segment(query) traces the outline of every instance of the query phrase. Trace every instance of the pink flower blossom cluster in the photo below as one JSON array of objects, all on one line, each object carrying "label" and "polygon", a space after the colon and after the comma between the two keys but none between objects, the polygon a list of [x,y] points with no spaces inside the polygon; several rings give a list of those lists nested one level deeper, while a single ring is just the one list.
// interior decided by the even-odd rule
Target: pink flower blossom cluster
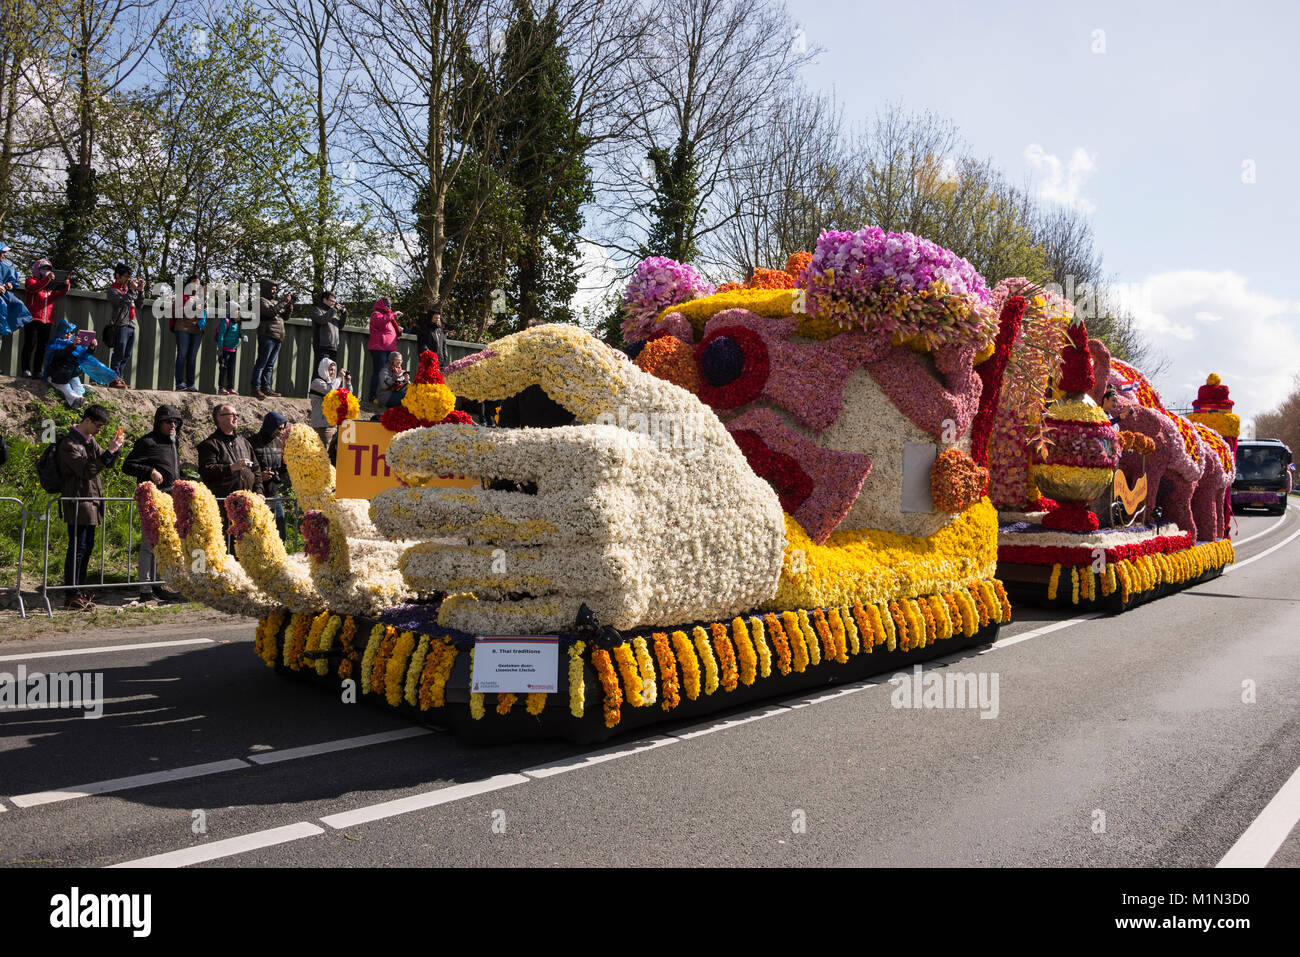
[{"label": "pink flower blossom cluster", "polygon": [[845,326],[856,325],[892,338],[922,337],[932,346],[956,341],[984,346],[996,332],[996,318],[987,284],[968,261],[930,241],[910,233],[888,233],[876,226],[855,232],[823,231],[810,265],[797,284],[808,291],[808,311],[811,317],[829,319]]},{"label": "pink flower blossom cluster", "polygon": [[664,308],[713,294],[714,287],[705,281],[692,266],[664,257],[649,257],[638,264],[625,292],[623,306],[625,318],[621,328],[625,342],[631,343],[646,340],[657,316]]}]

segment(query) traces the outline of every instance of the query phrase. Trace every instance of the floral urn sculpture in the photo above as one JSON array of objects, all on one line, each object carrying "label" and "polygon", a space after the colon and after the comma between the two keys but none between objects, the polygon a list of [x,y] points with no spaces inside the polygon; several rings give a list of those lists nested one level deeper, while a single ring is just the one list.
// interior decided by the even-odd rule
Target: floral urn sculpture
[{"label": "floral urn sculpture", "polygon": [[1034,455],[1033,480],[1044,495],[1056,503],[1043,518],[1043,527],[1065,531],[1086,532],[1099,528],[1098,517],[1087,505],[1111,487],[1120,456],[1119,436],[1106,414],[1087,394],[1095,386],[1093,360],[1088,348],[1088,335],[1083,322],[1076,320],[1068,329],[1069,344],[1061,350],[1062,362],[1059,388],[1065,396],[1050,403],[1042,419],[1043,438]]}]

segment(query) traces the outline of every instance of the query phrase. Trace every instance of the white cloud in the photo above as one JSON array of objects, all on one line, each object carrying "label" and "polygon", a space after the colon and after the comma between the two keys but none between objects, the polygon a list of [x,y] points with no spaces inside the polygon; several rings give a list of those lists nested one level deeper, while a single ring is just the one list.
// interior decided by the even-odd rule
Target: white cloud
[{"label": "white cloud", "polygon": [[1274,297],[1252,288],[1245,277],[1233,271],[1182,270],[1155,274],[1139,283],[1114,288],[1115,299],[1132,311],[1142,331],[1170,361],[1169,370],[1153,383],[1169,403],[1193,396],[1211,372],[1217,372],[1230,388],[1236,411],[1245,420],[1275,407],[1292,391],[1294,378],[1300,371],[1300,301]]},{"label": "white cloud", "polygon": [[1081,147],[1076,147],[1067,162],[1063,162],[1057,155],[1046,152],[1040,144],[1029,144],[1024,151],[1024,157],[1040,178],[1037,194],[1040,199],[1074,208],[1086,214],[1094,210],[1095,204],[1081,195],[1084,179],[1096,169],[1094,156]]}]

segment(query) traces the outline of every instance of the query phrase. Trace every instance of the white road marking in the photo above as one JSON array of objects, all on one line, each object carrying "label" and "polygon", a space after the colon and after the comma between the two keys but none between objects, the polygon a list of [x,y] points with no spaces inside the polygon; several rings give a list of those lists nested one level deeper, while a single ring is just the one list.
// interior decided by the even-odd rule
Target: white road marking
[{"label": "white road marking", "polygon": [[1264,530],[1241,540],[1233,542],[1235,548],[1239,547],[1249,542],[1268,534],[1287,521],[1290,511],[1286,512],[1277,521],[1271,524]]},{"label": "white road marking", "polygon": [[[784,705],[768,706],[759,711],[747,713],[701,724],[673,733],[671,736],[685,741],[691,739],[777,715],[786,713],[793,710],[792,706]],[[807,704],[802,704],[798,707],[803,707]],[[815,703],[809,700],[808,704]]]},{"label": "white road marking", "polygon": [[125,645],[98,646],[94,647],[0,656],[0,662],[11,661],[25,661],[43,658],[98,654],[102,653],[182,646],[216,642],[211,638],[193,638],[172,641],[150,642]]},{"label": "white road marking", "polygon": [[533,778],[544,778],[569,771],[602,763],[613,759],[632,755],[677,742],[677,737],[658,735],[653,737],[624,745],[619,745],[578,755],[552,762],[523,769],[520,773]]},{"label": "white road marking", "polygon": [[240,758],[165,770],[67,787],[62,789],[14,796],[10,800],[18,807],[31,807],[93,795],[114,792],[138,787],[199,777],[250,767],[248,763]]},{"label": "white road marking", "polygon": [[843,685],[833,690],[807,698],[784,704],[784,707],[790,710],[798,710],[819,703],[852,694],[880,684],[880,682],[872,681],[857,681],[846,685]]},{"label": "white road marking", "polygon": [[341,829],[436,806],[469,797],[528,782],[529,778],[515,773],[497,775],[486,779],[451,786],[323,817],[319,819],[331,828]]},{"label": "white road marking", "polygon": [[428,735],[433,733],[430,729],[419,727],[411,727],[367,735],[330,741],[288,749],[257,752],[247,756],[248,761],[261,765],[270,764],[340,751],[352,749]]},{"label": "white road marking", "polygon": [[1281,542],[1250,558],[1243,561],[1237,562],[1225,568],[1223,574],[1227,574],[1240,569],[1265,557],[1283,547],[1298,537],[1300,537],[1300,530],[1293,533]]},{"label": "white road marking", "polygon": [[1063,621],[1051,623],[1007,638],[999,639],[977,653],[981,655],[1025,641],[1051,633],[1089,621],[1104,617],[1106,613],[1096,612]]},{"label": "white road marking", "polygon": [[257,832],[112,865],[113,868],[174,868],[200,863],[281,844],[291,841],[324,833],[324,829],[308,821],[292,824]]},{"label": "white road marking", "polygon": [[1278,851],[1300,819],[1300,768],[1298,768],[1218,864],[1219,868],[1264,868]]}]

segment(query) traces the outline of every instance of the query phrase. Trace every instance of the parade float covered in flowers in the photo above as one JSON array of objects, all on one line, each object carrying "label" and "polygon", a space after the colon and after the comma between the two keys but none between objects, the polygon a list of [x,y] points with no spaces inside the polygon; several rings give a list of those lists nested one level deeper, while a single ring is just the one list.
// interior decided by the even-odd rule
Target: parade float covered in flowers
[{"label": "parade float covered in flowers", "polygon": [[1158,393],[1137,369],[1111,356],[1104,342],[1091,338],[1069,302],[1022,279],[1010,279],[994,289],[994,302],[1020,297],[1027,303],[1015,330],[1004,323],[996,348],[1005,369],[1000,389],[985,388],[980,411],[994,422],[987,435],[992,497],[999,510],[998,573],[1017,600],[1117,611],[1215,576],[1235,558],[1228,532],[1236,424],[1216,405],[1202,422],[1167,411]]},{"label": "parade float covered in flowers", "polygon": [[[167,498],[145,483],[139,492],[151,542],[174,543],[169,581],[189,595],[258,618],[256,651],[269,667],[331,685],[353,681],[356,695],[488,740],[554,735],[593,741],[625,729],[852,680],[992,640],[1012,610],[996,571],[998,515],[988,496],[988,459],[972,456],[973,436],[987,436],[997,423],[979,399],[990,383],[999,388],[1010,352],[997,347],[1008,315],[1024,313],[1021,295],[999,302],[968,262],[917,236],[869,230],[824,233],[814,251],[715,290],[691,267],[660,258],[642,262],[626,292],[623,352],[570,325],[538,326],[502,339],[441,371],[428,352],[403,406],[377,423],[354,423],[355,400],[332,394],[321,407],[341,427],[337,471],[313,430],[297,425],[285,437],[285,460],[306,513],[304,556],[286,555],[265,502],[238,492],[226,503],[236,555],[226,555],[219,522],[181,528]],[[515,400],[539,389],[568,419],[555,427],[507,429],[476,425],[454,409],[456,395],[476,403]],[[382,471],[391,480],[368,498],[348,498],[342,473],[364,429],[385,429]],[[184,563],[191,546],[209,555],[201,572]]]}]

